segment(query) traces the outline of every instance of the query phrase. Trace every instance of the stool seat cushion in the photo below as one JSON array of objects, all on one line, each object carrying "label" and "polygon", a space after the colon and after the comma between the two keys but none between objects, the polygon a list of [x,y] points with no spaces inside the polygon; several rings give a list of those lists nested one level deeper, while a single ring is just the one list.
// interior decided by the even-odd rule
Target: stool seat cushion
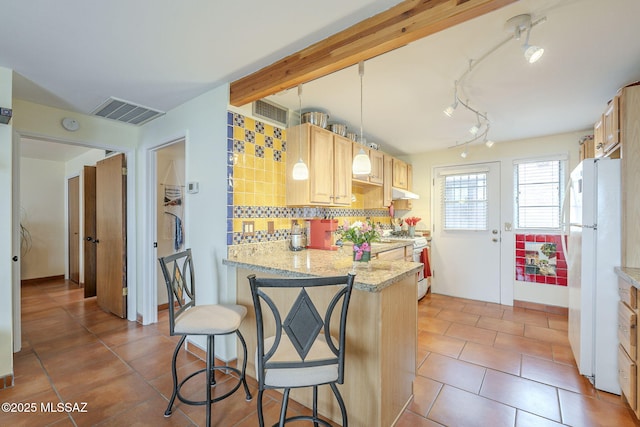
[{"label": "stool seat cushion", "polygon": [[[319,334],[304,361],[335,360],[335,363],[319,366],[288,368],[267,368],[265,374],[265,385],[283,388],[303,387],[332,382],[338,380],[338,366],[337,357],[327,345],[324,334]],[[287,335],[283,334],[278,348],[268,363],[279,362],[302,362],[301,358]],[[268,352],[275,340],[274,336],[265,339],[265,351]],[[257,353],[256,355],[256,367],[257,365]]]},{"label": "stool seat cushion", "polygon": [[240,305],[230,304],[211,304],[209,305],[197,305],[187,310],[178,316],[175,320],[174,332],[178,334],[207,335],[224,334],[232,332],[238,329],[247,312],[246,307]]}]

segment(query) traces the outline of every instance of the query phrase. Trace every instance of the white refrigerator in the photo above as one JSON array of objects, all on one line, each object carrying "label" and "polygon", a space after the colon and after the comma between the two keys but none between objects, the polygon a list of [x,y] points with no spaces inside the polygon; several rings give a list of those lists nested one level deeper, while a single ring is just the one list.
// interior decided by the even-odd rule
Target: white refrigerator
[{"label": "white refrigerator", "polygon": [[617,306],[618,302],[617,277],[613,268],[620,265],[621,256],[620,205],[620,161],[616,159],[585,159],[571,172],[570,201],[570,226],[567,246],[569,275],[569,339],[580,373],[588,377],[597,389],[620,395],[617,371]]}]

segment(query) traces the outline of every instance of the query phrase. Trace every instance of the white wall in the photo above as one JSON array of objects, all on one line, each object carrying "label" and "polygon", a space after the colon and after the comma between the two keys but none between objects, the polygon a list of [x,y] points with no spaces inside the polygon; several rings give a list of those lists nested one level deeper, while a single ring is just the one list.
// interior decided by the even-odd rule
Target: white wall
[{"label": "white wall", "polygon": [[[226,123],[229,87],[225,84],[170,111],[166,115],[151,122],[144,126],[139,153],[137,192],[146,196],[138,199],[139,217],[147,221],[145,227],[138,229],[138,237],[144,248],[137,264],[146,266],[139,279],[139,283],[156,283],[155,252],[152,246],[155,230],[155,226],[150,208],[154,204],[152,188],[155,184],[155,178],[150,169],[153,148],[185,137],[185,182],[199,182],[199,193],[185,195],[185,248],[192,248],[197,277],[197,304],[235,301],[235,283],[227,282],[227,272],[221,261],[226,257],[226,143],[227,128]],[[228,339],[217,343],[216,356],[226,360],[235,357],[234,340]],[[145,286],[138,298],[147,301],[156,301],[156,286]],[[149,311],[142,313],[145,323],[156,316],[155,305],[144,304]]]},{"label": "white wall", "polygon": [[[413,164],[413,191],[420,195],[420,200],[413,200],[413,210],[407,214],[422,218],[421,226],[432,229],[432,173],[434,167],[461,164],[469,164],[492,161],[499,161],[501,165],[501,223],[513,222],[513,160],[540,157],[557,154],[569,155],[568,173],[578,164],[579,150],[578,140],[584,135],[591,134],[592,130],[583,131],[530,139],[497,143],[490,149],[481,144],[470,147],[468,156],[465,160],[460,157],[462,150],[451,149],[425,153],[403,158]],[[503,286],[513,286],[513,299],[566,307],[568,303],[567,287],[561,286],[534,284],[515,281],[515,240],[514,232],[505,232],[503,226],[502,239],[501,272]],[[433,241],[434,247],[438,243]]]},{"label": "white wall", "polygon": [[[8,125],[0,125],[0,192],[3,196],[4,203],[0,203],[0,236],[4,236],[0,240],[0,283],[0,326],[0,378],[13,374],[13,360],[12,356],[13,348],[13,269],[12,237],[14,228],[12,224],[12,204],[8,202],[13,191],[12,184],[12,140],[14,117]],[[0,107],[7,108],[12,108],[12,91],[13,71],[0,66]]]},{"label": "white wall", "polygon": [[21,276],[23,280],[61,275],[65,274],[66,233],[65,222],[65,189],[66,185],[65,172],[66,165],[62,162],[28,158],[22,157],[20,168],[20,199],[21,211],[20,220],[22,225],[28,230],[31,244],[27,252],[23,248],[21,260]]}]

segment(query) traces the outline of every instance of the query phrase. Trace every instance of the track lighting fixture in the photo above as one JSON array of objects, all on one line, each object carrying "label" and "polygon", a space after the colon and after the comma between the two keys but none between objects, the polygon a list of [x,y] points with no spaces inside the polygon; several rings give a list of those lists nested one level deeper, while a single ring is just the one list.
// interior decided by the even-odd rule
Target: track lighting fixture
[{"label": "track lighting fixture", "polygon": [[[295,180],[307,180],[309,176],[309,172],[308,167],[305,163],[302,158],[302,133],[301,129],[298,133],[298,140],[300,157],[298,161],[294,166],[292,172],[292,178]],[[300,118],[302,118],[302,107],[301,109],[302,101],[302,84],[298,85],[299,111]]]},{"label": "track lighting fixture", "polygon": [[460,155],[463,159],[467,158],[468,154],[468,148],[466,145],[464,150]]},{"label": "track lighting fixture", "polygon": [[525,39],[522,46],[525,58],[530,64],[538,61],[544,52],[543,48],[529,44],[531,28],[547,20],[545,16],[533,21],[530,14],[523,14],[512,17],[505,23],[505,29],[511,33],[511,35],[496,45],[476,60],[470,60],[468,68],[464,72],[454,83],[454,102],[443,110],[448,117],[452,117],[455,109],[460,105],[472,113],[476,115],[476,123],[468,130],[473,137],[463,142],[457,143],[452,147],[458,147],[464,144],[465,148],[460,157],[466,158],[468,154],[468,145],[477,141],[482,140],[486,147],[490,148],[494,145],[494,141],[490,140],[488,136],[490,125],[487,113],[481,113],[475,108],[471,107],[469,100],[463,101],[460,95],[464,95],[464,81],[475,68],[484,60],[504,45],[514,39],[519,41],[525,32]]}]

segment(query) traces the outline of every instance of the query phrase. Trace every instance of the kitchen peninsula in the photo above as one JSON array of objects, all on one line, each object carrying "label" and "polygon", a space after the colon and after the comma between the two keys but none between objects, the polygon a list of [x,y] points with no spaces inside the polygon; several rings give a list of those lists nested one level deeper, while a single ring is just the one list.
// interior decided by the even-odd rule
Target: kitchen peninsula
[{"label": "kitchen peninsula", "polygon": [[[344,384],[339,387],[345,402],[351,426],[374,427],[392,426],[412,396],[412,386],[416,371],[417,335],[417,274],[423,264],[398,260],[376,259],[375,254],[404,247],[406,242],[373,244],[373,257],[370,263],[353,263],[350,251],[346,247],[336,251],[315,250],[289,251],[283,241],[263,244],[231,246],[223,263],[236,269],[237,303],[248,307],[248,314],[240,329],[247,343],[248,355],[247,374],[255,378],[256,323],[247,275],[254,274],[263,277],[303,277],[344,275],[353,270],[356,275],[348,316],[345,379]],[[319,388],[319,413],[337,422],[341,420],[339,408],[328,386]],[[300,389],[291,391],[291,398],[311,408],[311,389]],[[240,364],[243,355],[238,351]]]}]

